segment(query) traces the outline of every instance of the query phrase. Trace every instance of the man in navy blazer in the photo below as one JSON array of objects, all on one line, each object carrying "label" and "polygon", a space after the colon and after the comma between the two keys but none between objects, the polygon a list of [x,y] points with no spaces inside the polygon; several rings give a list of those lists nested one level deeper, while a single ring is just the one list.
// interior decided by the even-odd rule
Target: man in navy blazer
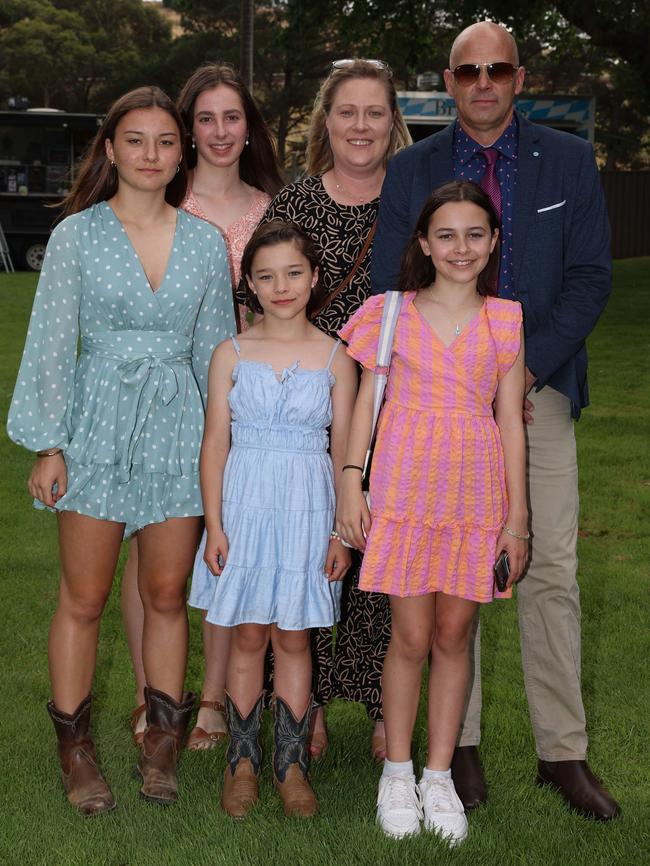
[{"label": "man in navy blazer", "polygon": [[[498,203],[502,211],[502,255],[498,294],[520,301],[524,310],[527,436],[532,545],[530,566],[517,591],[523,668],[538,757],[538,782],[559,789],[571,807],[592,818],[606,820],[619,813],[617,804],[592,773],[586,761],[587,741],[580,683],[580,609],[577,571],[578,479],[573,421],[588,402],[586,340],[607,302],[611,284],[610,232],[603,195],[591,145],[575,136],[533,124],[513,110],[515,96],[522,91],[524,76],[513,37],[503,28],[491,22],[480,22],[464,30],[454,42],[445,76],[447,91],[456,100],[457,122],[399,153],[390,161],[382,192],[372,263],[372,293],[382,293],[396,287],[401,257],[424,203],[433,189],[454,178],[481,181],[488,161],[484,148],[495,148]],[[464,807],[472,808],[485,800],[486,791],[477,749],[480,737],[480,632],[475,643],[475,678],[451,771]]]}]

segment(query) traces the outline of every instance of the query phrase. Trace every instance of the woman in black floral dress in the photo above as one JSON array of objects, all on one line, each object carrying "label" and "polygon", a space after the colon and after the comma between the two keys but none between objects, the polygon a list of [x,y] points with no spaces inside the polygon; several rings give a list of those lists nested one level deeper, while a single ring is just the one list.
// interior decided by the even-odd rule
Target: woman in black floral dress
[{"label": "woman in black floral dress", "polygon": [[[411,141],[398,106],[390,69],[381,61],[349,60],[335,62],[317,97],[311,119],[307,155],[309,176],[282,189],[274,198],[264,218],[290,220],[300,225],[319,245],[321,257],[321,275],[330,297],[314,319],[315,324],[333,337],[370,294],[370,268],[375,224],[387,159]],[[356,550],[353,565],[345,582],[340,623],[337,627],[336,647],[333,653],[331,628],[312,631],[315,700],[320,709],[314,715],[311,751],[314,758],[322,755],[328,746],[323,707],[334,697],[363,702],[375,726],[372,749],[376,759],[383,759],[385,743],[381,705],[381,679],[384,656],[390,635],[390,611],[386,596],[361,592],[357,587],[360,556]]]}]

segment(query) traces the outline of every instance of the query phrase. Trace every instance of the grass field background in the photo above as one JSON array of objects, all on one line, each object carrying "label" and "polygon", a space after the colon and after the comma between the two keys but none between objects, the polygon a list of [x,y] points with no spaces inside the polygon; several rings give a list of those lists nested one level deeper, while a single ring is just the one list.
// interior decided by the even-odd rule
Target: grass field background
[{"label": "grass field background", "polygon": [[[558,795],[533,785],[536,764],[520,665],[515,603],[490,604],[483,612],[484,710],[482,755],[490,788],[489,804],[471,816],[469,840],[452,852],[430,834],[397,843],[383,838],[374,825],[376,786],[380,770],[369,757],[370,724],[360,706],[336,701],[329,710],[330,752],[311,772],[322,810],[314,821],[285,820],[270,780],[270,719],[266,719],[262,801],[248,820],[235,824],[218,809],[225,748],[206,753],[183,753],[180,769],[181,799],[176,806],[161,809],[142,800],[132,773],[136,757],[126,722],[133,703],[133,683],[119,615],[118,580],[103,620],[95,690],[94,727],[101,763],[119,805],[113,813],[94,819],[80,819],[66,803],[59,780],[53,730],[44,708],[49,695],[46,655],[48,623],[55,606],[58,567],[54,517],[33,511],[25,486],[33,457],[0,436],[1,648],[2,681],[0,866],[201,866],[265,864],[288,866],[458,864],[513,866],[647,866],[650,862],[650,583],[648,579],[650,552],[650,375],[650,259],[617,262],[612,300],[589,344],[591,405],[577,426],[581,475],[580,578],[583,613],[583,690],[588,722],[591,764],[623,806],[623,818],[609,824],[596,824],[569,813]],[[5,418],[17,370],[36,280],[32,274],[0,275],[0,417]],[[187,687],[201,688],[200,629],[193,617]],[[419,768],[426,754],[424,717],[420,715],[413,754]]]}]

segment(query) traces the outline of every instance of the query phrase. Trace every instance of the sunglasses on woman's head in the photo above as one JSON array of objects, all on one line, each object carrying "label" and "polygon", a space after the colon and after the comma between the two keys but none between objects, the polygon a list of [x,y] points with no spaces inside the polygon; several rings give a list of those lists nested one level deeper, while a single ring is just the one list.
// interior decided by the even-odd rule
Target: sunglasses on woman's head
[{"label": "sunglasses on woman's head", "polygon": [[337,69],[344,69],[349,67],[358,62],[362,62],[370,65],[378,69],[387,71],[389,75],[392,75],[391,69],[386,62],[377,59],[355,58],[348,58],[333,61],[331,65],[332,70]]},{"label": "sunglasses on woman's head", "polygon": [[454,68],[452,72],[455,83],[461,86],[469,86],[476,83],[480,77],[481,69],[485,69],[490,80],[495,84],[506,84],[512,82],[515,74],[519,67],[507,62],[493,62],[495,63],[471,64],[462,64]]}]

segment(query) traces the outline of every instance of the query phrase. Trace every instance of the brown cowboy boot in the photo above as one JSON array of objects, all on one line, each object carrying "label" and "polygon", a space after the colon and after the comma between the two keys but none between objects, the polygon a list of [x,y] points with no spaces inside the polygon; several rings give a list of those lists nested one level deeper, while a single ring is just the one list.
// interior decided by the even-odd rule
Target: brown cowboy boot
[{"label": "brown cowboy boot", "polygon": [[64,788],[70,803],[86,816],[97,815],[115,808],[116,802],[97,765],[94,745],[88,733],[90,718],[91,697],[89,694],[79,705],[73,714],[69,715],[57,709],[52,700],[48,702],[47,708],[54,725],[58,740],[58,751]]},{"label": "brown cowboy boot", "polygon": [[178,703],[165,693],[146,686],[145,691],[145,700],[147,708],[147,725],[137,766],[143,782],[140,792],[147,799],[165,805],[177,801],[177,761],[181,748],[183,738],[192,713],[196,697],[194,693],[185,692],[182,701]]},{"label": "brown cowboy boot", "polygon": [[310,718],[312,709],[312,696],[310,696],[307,709],[301,719],[296,719],[288,705],[276,694],[275,699],[275,713],[274,736],[275,748],[273,760],[274,770],[274,784],[283,802],[285,816],[312,817],[318,810],[318,802],[308,779],[309,755],[308,743]]},{"label": "brown cowboy boot", "polygon": [[228,764],[224,772],[224,781],[221,802],[222,809],[233,818],[245,818],[252,806],[259,798],[259,778],[261,759],[261,749],[259,740],[263,707],[263,692],[259,697],[247,717],[243,717],[230,695],[226,692],[225,700],[230,739],[226,756]]}]

